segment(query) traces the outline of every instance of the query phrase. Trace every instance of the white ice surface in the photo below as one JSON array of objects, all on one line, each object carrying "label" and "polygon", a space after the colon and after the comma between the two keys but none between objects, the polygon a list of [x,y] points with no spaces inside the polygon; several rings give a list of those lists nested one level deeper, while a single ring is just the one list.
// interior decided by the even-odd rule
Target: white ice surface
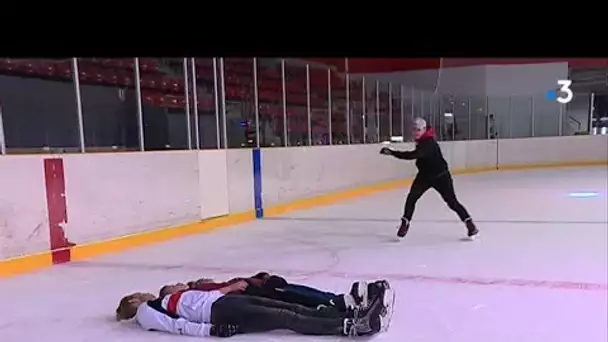
[{"label": "white ice surface", "polygon": [[[463,242],[464,228],[432,190],[420,200],[409,236],[399,243],[394,238],[406,188],[333,206],[289,214],[284,217],[255,222],[80,263],[75,263],[0,281],[0,302],[4,308],[0,316],[0,340],[10,342],[60,341],[65,342],[130,342],[193,341],[198,339],[141,331],[132,323],[118,323],[113,320],[113,312],[121,296],[132,291],[156,291],[162,284],[207,276],[222,279],[268,270],[285,275],[289,280],[339,292],[345,291],[354,279],[388,278],[397,292],[397,304],[390,331],[372,337],[373,341],[404,342],[414,341],[435,342],[606,342],[608,338],[607,257],[608,173],[606,168],[563,169],[558,170],[512,171],[455,177],[457,193],[477,222],[482,234],[477,242]],[[298,336],[287,332],[232,337],[229,341],[346,341],[346,338]],[[595,191],[599,196],[591,198],[569,198],[568,192]]]}]

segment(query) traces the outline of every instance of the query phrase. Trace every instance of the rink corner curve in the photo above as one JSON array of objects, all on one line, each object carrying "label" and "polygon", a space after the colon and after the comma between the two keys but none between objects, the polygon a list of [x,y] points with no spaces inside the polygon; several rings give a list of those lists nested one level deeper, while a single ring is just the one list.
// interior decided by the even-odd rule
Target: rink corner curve
[{"label": "rink corner curve", "polygon": [[[229,180],[237,184],[227,186],[238,190],[237,194],[243,198],[252,196],[251,201],[255,201],[249,209],[240,212],[235,209],[226,215],[208,219],[198,222],[146,231],[104,240],[87,243],[69,244],[67,246],[51,245],[50,250],[40,253],[30,253],[26,255],[0,260],[0,277],[4,277],[33,272],[57,264],[88,259],[112,253],[116,253],[131,249],[150,245],[178,238],[209,232],[218,229],[256,220],[260,218],[260,208],[265,217],[279,215],[290,212],[328,205],[375,194],[383,191],[392,190],[409,185],[412,179],[403,179],[380,182],[332,192],[306,198],[300,198],[282,203],[275,198],[268,197],[270,204],[262,208],[262,177],[266,177],[263,182],[266,191],[276,186],[272,177],[264,174],[265,170],[258,156],[257,165],[249,164],[249,171],[240,173],[238,177]],[[479,167],[459,168],[457,163],[453,171],[454,175],[472,174],[491,171],[536,169],[541,168],[596,166],[608,166],[608,162],[602,153],[601,160],[593,160],[589,158],[584,161],[571,162],[513,163],[489,163],[491,167]],[[251,184],[252,190],[244,191],[242,185],[243,175],[253,172]],[[57,260],[56,256],[59,251],[69,256],[68,260]],[[273,165],[277,162],[270,159],[268,163]],[[229,195],[234,197],[234,192]],[[63,239],[67,242],[67,236]]]}]

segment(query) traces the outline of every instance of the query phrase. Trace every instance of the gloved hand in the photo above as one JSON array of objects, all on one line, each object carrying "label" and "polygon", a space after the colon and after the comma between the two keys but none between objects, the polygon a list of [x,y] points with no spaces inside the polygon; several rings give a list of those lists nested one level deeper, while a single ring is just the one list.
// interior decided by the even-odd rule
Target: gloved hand
[{"label": "gloved hand", "polygon": [[392,155],[392,150],[390,148],[386,147],[382,147],[380,151],[380,154],[387,155]]},{"label": "gloved hand", "polygon": [[239,333],[239,327],[236,325],[213,325],[210,330],[210,335],[216,337],[230,337],[235,335]]}]

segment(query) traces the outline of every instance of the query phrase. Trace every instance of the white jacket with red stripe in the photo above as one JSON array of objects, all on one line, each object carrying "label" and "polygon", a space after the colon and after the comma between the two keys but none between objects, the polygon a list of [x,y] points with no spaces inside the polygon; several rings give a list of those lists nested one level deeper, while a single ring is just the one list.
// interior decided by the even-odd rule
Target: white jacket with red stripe
[{"label": "white jacket with red stripe", "polygon": [[190,290],[166,296],[156,303],[151,302],[143,303],[139,307],[135,318],[139,325],[146,330],[159,331],[175,334],[193,336],[210,336],[211,322],[211,311],[212,305],[224,295],[217,291],[206,292],[194,290]]}]

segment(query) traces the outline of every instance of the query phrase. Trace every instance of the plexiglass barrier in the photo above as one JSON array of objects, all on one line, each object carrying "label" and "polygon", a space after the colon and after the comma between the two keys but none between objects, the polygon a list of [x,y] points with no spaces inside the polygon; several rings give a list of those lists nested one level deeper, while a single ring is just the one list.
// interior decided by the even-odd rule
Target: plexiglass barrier
[{"label": "plexiglass barrier", "polygon": [[73,58],[61,60],[29,59],[1,59],[0,67],[0,153],[125,151],[180,149],[212,149],[258,147],[279,147],[379,143],[398,135],[410,141],[413,118],[422,117],[435,129],[439,140],[496,139],[588,134],[594,130],[587,114],[592,94],[575,94],[572,104],[565,105],[547,99],[545,94],[506,97],[444,94],[392,82],[339,72],[336,68],[297,59],[267,58],[134,58],[124,59]]}]

